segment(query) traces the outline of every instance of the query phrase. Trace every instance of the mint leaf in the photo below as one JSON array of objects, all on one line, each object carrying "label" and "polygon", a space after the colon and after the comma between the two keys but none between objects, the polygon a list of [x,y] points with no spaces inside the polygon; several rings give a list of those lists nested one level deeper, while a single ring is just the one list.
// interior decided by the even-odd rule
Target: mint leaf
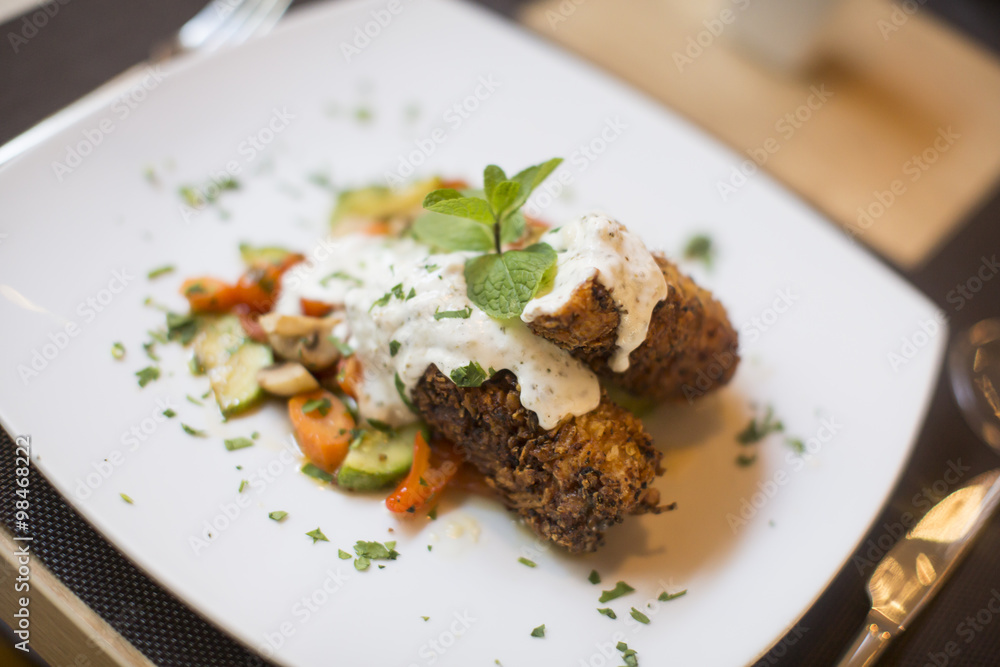
[{"label": "mint leaf", "polygon": [[514,211],[502,219],[501,226],[501,243],[510,243],[519,239],[524,235],[526,227],[526,221],[523,214],[519,211]]},{"label": "mint leaf", "polygon": [[468,294],[471,301],[490,316],[497,319],[508,319],[519,316],[527,303],[537,292],[547,272],[555,265],[557,257],[555,252],[547,243],[537,243],[523,250],[505,252],[501,255],[491,254],[469,259],[466,263],[465,270]]},{"label": "mint leaf", "polygon": [[489,251],[493,246],[494,240],[490,228],[476,221],[441,213],[429,212],[417,218],[412,230],[417,239],[425,244],[449,251],[460,250]]},{"label": "mint leaf", "polygon": [[542,164],[527,168],[510,179],[517,182],[521,185],[514,203],[514,208],[519,208],[525,203],[532,192],[539,185],[563,162],[562,158],[553,158]]},{"label": "mint leaf", "polygon": [[501,219],[508,213],[516,199],[521,188],[521,184],[515,181],[507,181],[505,180],[497,184],[490,197],[489,202],[497,219]]},{"label": "mint leaf", "polygon": [[426,208],[441,201],[452,199],[459,199],[466,195],[464,195],[455,189],[447,188],[432,191],[424,198],[423,206]]},{"label": "mint leaf", "polygon": [[[494,218],[486,201],[482,199],[462,196],[455,191],[439,190],[429,194],[424,200],[424,208],[435,212],[472,220],[492,226],[494,222]],[[454,192],[458,197],[438,195],[443,192]]]},{"label": "mint leaf", "polygon": [[470,361],[467,366],[454,369],[450,375],[453,382],[460,387],[479,387],[487,378],[487,373],[478,362]]},{"label": "mint leaf", "polygon": [[495,188],[500,183],[508,179],[504,171],[496,165],[488,165],[484,171],[484,193],[485,197],[488,201],[492,201]]}]

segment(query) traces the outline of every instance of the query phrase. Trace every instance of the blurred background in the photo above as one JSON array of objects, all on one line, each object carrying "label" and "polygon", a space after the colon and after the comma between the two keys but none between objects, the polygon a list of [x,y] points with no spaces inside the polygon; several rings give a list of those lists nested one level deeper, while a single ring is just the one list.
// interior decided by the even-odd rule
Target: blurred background
[{"label": "blurred background", "polygon": [[[774,0],[478,0],[482,4],[609,71],[688,118],[741,154],[745,161],[717,188],[722,199],[758,168],[775,176],[928,294],[953,317],[953,331],[998,311],[1000,289],[993,284],[961,314],[944,303],[947,292],[968,275],[983,253],[995,253],[1000,243],[1000,4],[992,0],[801,0],[781,2]],[[0,145],[142,59],[205,5],[205,0],[49,0],[0,0]],[[1000,533],[996,520],[953,586],[888,655],[884,664],[925,665],[936,627],[952,632],[972,594],[1000,585],[997,551]],[[769,664],[825,664],[849,639],[865,610],[860,581],[844,572],[805,621],[827,628],[813,634],[784,659]],[[925,431],[900,493],[919,481],[922,463],[939,470],[941,437],[957,438],[972,449],[981,447],[964,425],[945,386],[939,385]],[[995,635],[949,664],[1000,665],[1000,632]],[[0,643],[0,665],[45,664],[14,651],[7,626]],[[80,665],[110,664],[95,653]]]}]

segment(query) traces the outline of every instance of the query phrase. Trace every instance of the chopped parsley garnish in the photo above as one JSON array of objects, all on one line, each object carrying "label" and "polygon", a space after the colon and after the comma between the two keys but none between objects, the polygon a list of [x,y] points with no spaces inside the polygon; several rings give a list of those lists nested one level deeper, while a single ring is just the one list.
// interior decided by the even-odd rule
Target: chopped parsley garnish
[{"label": "chopped parsley garnish", "polygon": [[467,319],[471,316],[472,311],[471,307],[466,306],[466,307],[460,310],[442,311],[436,310],[434,314],[434,319],[439,320],[448,318]]},{"label": "chopped parsley garnish", "polygon": [[338,549],[338,558],[339,558],[343,560],[348,560],[352,558],[353,557],[350,553],[345,551],[341,549]]},{"label": "chopped parsley garnish", "polygon": [[772,433],[784,431],[784,427],[781,421],[774,419],[773,410],[771,406],[767,406],[764,416],[759,420],[752,417],[749,423],[736,437],[738,443],[746,445],[756,443],[762,440]]},{"label": "chopped parsley garnish", "polygon": [[147,342],[142,344],[144,350],[147,357],[153,361],[159,362],[160,361],[159,357],[155,354],[155,342]]},{"label": "chopped parsley garnish", "polygon": [[365,557],[359,557],[354,560],[354,565],[355,569],[359,571],[363,571],[367,570],[370,566],[371,562],[369,558]]},{"label": "chopped parsley garnish", "polygon": [[186,395],[186,399],[193,404],[194,404],[198,406],[203,406],[203,404],[199,400],[195,398],[190,395]]},{"label": "chopped parsley garnish", "polygon": [[806,447],[804,442],[799,438],[786,438],[786,444],[794,450],[797,454],[802,455],[806,452]]},{"label": "chopped parsley garnish", "polygon": [[149,383],[159,378],[160,376],[160,372],[159,367],[151,366],[141,369],[135,373],[138,379],[138,383],[140,387],[144,387]]},{"label": "chopped parsley garnish", "polygon": [[172,409],[168,408],[161,413],[167,418],[172,418],[176,416],[176,412]]},{"label": "chopped parsley garnish", "polygon": [[401,347],[401,343],[395,340],[391,340],[389,344],[390,356],[395,357]]},{"label": "chopped parsley garnish", "polygon": [[332,482],[333,476],[320,468],[311,463],[306,463],[301,467],[300,471],[308,476],[321,481],[328,482]]},{"label": "chopped parsley garnish", "polygon": [[668,601],[684,596],[687,592],[686,588],[678,593],[670,594],[665,591],[658,596],[658,601]]},{"label": "chopped parsley garnish", "polygon": [[545,623],[533,629],[530,633],[532,637],[541,638],[545,638]]},{"label": "chopped parsley garnish", "polygon": [[337,279],[352,283],[360,287],[363,283],[361,280],[342,271],[336,271],[326,276],[319,281],[322,286],[327,286],[329,282],[334,279]]},{"label": "chopped parsley garnish", "polygon": [[268,517],[272,520],[277,522],[281,522],[283,520],[287,517],[288,513],[284,511],[273,511],[268,514]]},{"label": "chopped parsley garnish", "polygon": [[112,346],[111,351],[112,357],[117,360],[121,360],[125,357],[126,351],[124,345],[120,342],[115,342]]},{"label": "chopped parsley garnish", "polygon": [[487,378],[487,373],[478,362],[470,361],[468,365],[452,370],[450,376],[453,382],[460,387],[479,387]]},{"label": "chopped parsley garnish", "polygon": [[684,258],[688,260],[699,261],[703,262],[707,267],[711,267],[714,259],[715,252],[711,238],[703,234],[698,234],[689,239],[684,249],[683,254]]},{"label": "chopped parsley garnish", "polygon": [[359,557],[364,557],[373,560],[395,560],[399,554],[394,548],[396,543],[394,541],[390,541],[383,544],[375,541],[363,541],[359,540],[354,547],[355,554]]},{"label": "chopped parsley garnish", "polygon": [[191,342],[197,333],[198,327],[198,321],[194,316],[188,315],[181,315],[170,312],[166,313],[167,334],[167,338],[172,341],[179,341],[182,345],[186,345]]},{"label": "chopped parsley garnish", "polygon": [[151,338],[156,342],[163,344],[167,344],[168,340],[165,332],[161,330],[149,330],[148,333]]},{"label": "chopped parsley garnish", "polygon": [[622,654],[626,667],[638,667],[637,654],[635,650],[629,648],[625,642],[619,641],[616,646],[616,647]]},{"label": "chopped parsley garnish", "polygon": [[592,584],[596,585],[601,583],[601,578],[599,574],[596,570],[592,570],[588,577],[588,581]]},{"label": "chopped parsley garnish", "polygon": [[524,557],[519,557],[518,562],[522,564],[531,568],[537,567],[536,563]]},{"label": "chopped parsley garnish", "polygon": [[245,480],[241,480],[238,490],[238,493],[242,493],[249,484],[248,480],[243,479]]},{"label": "chopped parsley garnish", "polygon": [[411,287],[411,290],[407,294],[405,298],[406,301],[410,300],[416,296],[415,288]]},{"label": "chopped parsley garnish", "polygon": [[124,493],[119,493],[120,497],[127,503],[130,504],[134,504],[134,502],[132,498],[128,495]]},{"label": "chopped parsley garnish", "polygon": [[253,446],[254,442],[250,439],[245,437],[235,437],[237,438],[225,439],[224,444],[227,451],[233,451]]},{"label": "chopped parsley garnish", "polygon": [[382,307],[388,304],[390,300],[394,297],[400,300],[405,300],[406,296],[404,295],[402,283],[398,283],[381,297],[375,301],[369,309],[369,312],[376,307]]},{"label": "chopped parsley garnish", "polygon": [[317,528],[312,531],[307,532],[306,535],[313,539],[313,544],[319,541],[325,541],[329,542],[328,538],[324,535],[320,528]]},{"label": "chopped parsley garnish", "polygon": [[301,411],[306,414],[316,411],[322,416],[326,416],[329,412],[332,404],[328,398],[324,397],[320,399],[315,399],[308,401],[302,405]]},{"label": "chopped parsley garnish", "polygon": [[170,273],[174,271],[175,267],[171,265],[164,266],[153,269],[148,272],[147,277],[149,280],[153,280],[157,278]]},{"label": "chopped parsley garnish", "polygon": [[380,420],[369,418],[367,421],[372,427],[379,431],[387,433],[392,433],[394,429],[387,423]]},{"label": "chopped parsley garnish", "polygon": [[597,611],[601,614],[606,616],[612,619],[616,619],[617,617],[616,613],[610,608],[598,608]]},{"label": "chopped parsley garnish", "polygon": [[428,616],[421,616],[422,619],[426,622],[430,620],[430,617]]},{"label": "chopped parsley garnish", "polygon": [[633,606],[630,611],[630,615],[636,620],[641,623],[645,624],[649,624],[650,620],[645,614],[638,610]]},{"label": "chopped parsley garnish", "polygon": [[613,589],[602,592],[601,596],[599,598],[599,602],[604,603],[633,592],[635,589],[623,581],[618,581]]},{"label": "chopped parsley garnish", "polygon": [[736,462],[740,467],[749,467],[756,463],[758,457],[756,453],[749,455],[741,454],[737,455]]},{"label": "chopped parsley garnish", "polygon": [[438,508],[436,504],[427,514],[427,517],[431,520],[436,520],[437,516],[437,510]]},{"label": "chopped parsley garnish", "polygon": [[405,385],[397,372],[394,378],[394,382],[397,390],[403,402],[411,412],[417,413],[414,405],[407,395]]},{"label": "chopped parsley garnish", "polygon": [[351,356],[354,352],[352,348],[336,336],[331,335],[327,338],[343,357]]},{"label": "chopped parsley garnish", "polygon": [[202,430],[196,429],[181,422],[181,426],[184,432],[192,436],[199,437],[207,437],[207,433]]},{"label": "chopped parsley garnish", "polygon": [[423,268],[429,273],[434,271],[438,269],[440,265],[434,264],[425,264]]}]

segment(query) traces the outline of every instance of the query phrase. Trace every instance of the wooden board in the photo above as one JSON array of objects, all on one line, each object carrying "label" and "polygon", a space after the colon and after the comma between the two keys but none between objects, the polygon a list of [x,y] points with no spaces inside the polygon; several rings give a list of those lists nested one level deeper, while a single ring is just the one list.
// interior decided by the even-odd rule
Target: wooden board
[{"label": "wooden board", "polygon": [[[696,0],[542,0],[523,9],[522,21],[546,38],[568,47],[672,107],[755,162],[744,163],[747,172],[758,164],[843,226],[903,268],[917,268],[995,186],[1000,175],[1000,65],[990,55],[917,8],[912,14],[883,0],[847,0],[837,5],[818,39],[811,67],[792,74],[776,72],[737,47],[742,0],[703,3]],[[709,175],[716,195],[738,206],[740,174]]]}]

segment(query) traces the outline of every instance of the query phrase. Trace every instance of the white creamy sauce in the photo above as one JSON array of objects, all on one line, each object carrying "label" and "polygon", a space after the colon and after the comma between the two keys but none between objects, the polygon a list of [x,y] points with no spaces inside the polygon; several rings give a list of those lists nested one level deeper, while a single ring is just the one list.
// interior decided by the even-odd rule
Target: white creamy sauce
[{"label": "white creamy sauce", "polygon": [[619,311],[621,319],[617,332],[616,348],[608,364],[614,372],[623,372],[629,368],[629,354],[645,341],[654,306],[668,295],[666,282],[656,261],[639,238],[628,231],[625,226],[605,215],[591,213],[544,234],[541,239],[558,252],[557,271],[551,291],[530,301],[520,319],[529,323],[540,316],[558,312],[578,287],[593,277],[606,288]]},{"label": "white creamy sauce", "polygon": [[[333,332],[356,351],[364,373],[358,401],[362,415],[398,426],[416,420],[397,389],[397,376],[408,399],[427,368],[434,364],[445,376],[475,360],[484,369],[511,370],[519,381],[521,405],[536,413],[541,427],[550,430],[567,417],[585,414],[598,407],[601,389],[595,375],[567,352],[531,333],[522,320],[496,321],[473,305],[466,295],[464,263],[473,253],[432,254],[429,248],[413,240],[353,235],[331,240],[328,259],[295,267],[285,275],[276,311],[287,314],[301,314],[300,298],[322,301],[343,309],[344,320]],[[522,318],[526,323],[543,312],[555,312],[574,289],[596,273],[623,313],[612,368],[628,368],[628,353],[644,340],[653,306],[666,295],[666,287],[656,263],[638,239],[630,235],[622,225],[602,216],[586,216],[546,235],[544,239],[560,252],[553,290],[529,303]],[[468,317],[435,318],[435,312],[468,311]],[[399,342],[397,354],[390,355],[392,341]]]}]

